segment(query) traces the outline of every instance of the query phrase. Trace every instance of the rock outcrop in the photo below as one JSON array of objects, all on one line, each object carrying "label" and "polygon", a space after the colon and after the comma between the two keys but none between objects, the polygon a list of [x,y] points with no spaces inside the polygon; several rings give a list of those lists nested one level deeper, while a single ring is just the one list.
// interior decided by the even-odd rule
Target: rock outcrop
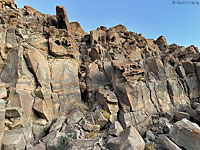
[{"label": "rock outcrop", "polygon": [[[165,149],[178,149],[183,148],[188,150],[199,149],[199,126],[190,121],[200,122],[200,56],[198,48],[192,45],[186,48],[175,44],[169,45],[165,37],[161,36],[156,40],[146,39],[143,35],[128,31],[124,25],[118,25],[108,29],[102,26],[86,34],[78,22],[69,22],[64,6],[56,6],[56,15],[49,15],[43,14],[29,6],[19,9],[13,0],[0,0],[0,99],[0,145],[2,150],[16,149],[21,150],[41,149],[48,150],[55,149],[78,150],[83,148],[87,150],[95,149],[132,150],[142,150],[150,148]],[[188,141],[189,136],[184,136],[188,134],[193,139]]]}]

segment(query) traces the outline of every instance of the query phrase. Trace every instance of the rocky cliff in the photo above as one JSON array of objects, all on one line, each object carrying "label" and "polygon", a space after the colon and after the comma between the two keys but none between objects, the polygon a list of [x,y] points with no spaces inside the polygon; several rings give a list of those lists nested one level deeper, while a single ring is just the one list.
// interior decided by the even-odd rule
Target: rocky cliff
[{"label": "rocky cliff", "polygon": [[[2,150],[82,150],[108,150],[149,150],[158,149],[177,150],[181,149],[192,150],[200,149],[200,127],[196,124],[200,123],[200,91],[200,56],[198,48],[192,45],[186,48],[175,44],[168,45],[165,37],[161,36],[156,40],[146,39],[143,35],[128,31],[124,25],[118,25],[108,29],[102,26],[88,34],[83,30],[78,22],[69,23],[64,6],[56,6],[56,15],[44,15],[28,5],[19,10],[13,0],[0,0],[0,100],[0,146]],[[189,136],[194,139],[188,140]]]}]

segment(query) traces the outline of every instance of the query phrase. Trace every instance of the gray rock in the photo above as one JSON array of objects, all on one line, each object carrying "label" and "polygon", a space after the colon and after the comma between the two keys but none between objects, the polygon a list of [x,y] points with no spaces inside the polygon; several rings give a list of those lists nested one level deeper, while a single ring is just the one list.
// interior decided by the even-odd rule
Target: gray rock
[{"label": "gray rock", "polygon": [[123,131],[123,127],[121,125],[118,121],[114,121],[116,122],[112,123],[112,125],[111,125],[109,130],[108,131],[108,132],[110,135],[119,136],[122,131]]},{"label": "gray rock", "polygon": [[4,136],[2,146],[2,150],[24,150],[26,145],[26,143],[25,138],[23,133],[16,133],[12,134],[9,134]]},{"label": "gray rock", "polygon": [[164,150],[183,150],[180,148],[168,138],[164,135],[160,135],[157,139],[158,142],[163,149]]},{"label": "gray rock", "polygon": [[119,137],[117,137],[110,139],[107,143],[108,148],[111,150],[123,150],[127,149],[134,150],[144,150],[145,148],[145,143],[141,136],[140,135],[137,131],[133,126],[130,126],[130,127],[126,129],[122,132],[121,132]]},{"label": "gray rock", "polygon": [[155,136],[149,129],[146,133],[146,137],[150,140],[152,141],[155,140]]},{"label": "gray rock", "polygon": [[71,111],[67,118],[67,123],[69,124],[73,124],[77,123],[82,119],[83,115],[83,113],[76,109],[75,109]]},{"label": "gray rock", "polygon": [[32,147],[32,150],[46,150],[46,145],[42,142]]},{"label": "gray rock", "polygon": [[[182,147],[188,150],[195,150],[200,149],[200,127],[196,124],[191,122],[184,118],[182,120],[175,123],[170,131],[169,136],[175,143],[181,147]],[[188,139],[189,137],[189,141]]]},{"label": "gray rock", "polygon": [[[55,131],[59,131],[63,128],[62,127],[66,120],[67,119],[66,116],[62,116],[60,117],[56,120],[56,121],[51,127],[49,131],[50,132]],[[73,116],[72,115],[72,117],[73,117]]]},{"label": "gray rock", "polygon": [[104,116],[97,108],[97,111],[96,109],[94,113],[92,113],[92,114],[95,121],[96,126],[97,125],[100,125],[100,128],[104,127],[108,121],[108,119],[104,117]]}]

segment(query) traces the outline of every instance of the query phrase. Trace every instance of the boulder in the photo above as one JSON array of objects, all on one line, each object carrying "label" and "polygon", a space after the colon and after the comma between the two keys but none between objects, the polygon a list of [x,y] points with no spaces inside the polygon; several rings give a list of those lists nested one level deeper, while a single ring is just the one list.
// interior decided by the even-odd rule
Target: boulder
[{"label": "boulder", "polygon": [[121,125],[118,121],[114,121],[116,122],[113,122],[108,131],[108,132],[110,135],[119,136],[122,131],[123,131],[123,127]]},{"label": "boulder", "polygon": [[[200,138],[200,128],[197,124],[193,123],[188,120],[184,118],[180,121],[176,122],[173,126],[169,134],[169,137],[179,146],[184,148],[188,150],[195,150],[200,149],[200,142],[199,144]],[[187,139],[189,138],[190,140]]]},{"label": "boulder", "polygon": [[178,121],[183,120],[181,119],[185,118],[189,120],[190,120],[190,115],[188,113],[184,112],[182,112],[176,111],[174,114],[175,120]]},{"label": "boulder", "polygon": [[157,140],[160,145],[160,147],[164,148],[162,149],[165,150],[183,150],[180,148],[168,138],[164,135],[160,135],[157,139]]},{"label": "boulder", "polygon": [[26,143],[25,138],[23,133],[16,133],[18,134],[14,133],[16,134],[9,134],[4,136],[3,141],[2,148],[0,149],[5,150],[13,150],[11,149],[16,150],[24,150],[26,145]]},{"label": "boulder", "polygon": [[73,124],[77,123],[82,119],[83,115],[83,113],[76,109],[74,110],[72,110],[69,114],[67,118],[67,123],[69,124]]},{"label": "boulder", "polygon": [[39,116],[43,118],[49,120],[47,121],[51,121],[53,118],[53,107],[51,102],[47,100],[44,100],[37,98],[36,97],[35,102],[33,108],[38,114]]},{"label": "boulder", "polygon": [[122,132],[120,133],[119,137],[115,137],[111,139],[107,142],[107,145],[110,150],[122,150],[126,149],[135,150],[144,150],[145,148],[145,143],[140,135],[134,127],[130,126],[130,127],[126,129]]}]

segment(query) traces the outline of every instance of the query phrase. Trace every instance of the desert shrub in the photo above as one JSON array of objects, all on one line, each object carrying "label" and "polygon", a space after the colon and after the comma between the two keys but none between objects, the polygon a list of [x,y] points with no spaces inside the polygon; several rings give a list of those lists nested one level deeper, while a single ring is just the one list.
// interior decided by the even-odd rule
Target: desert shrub
[{"label": "desert shrub", "polygon": [[151,143],[150,145],[150,143],[146,143],[145,146],[145,150],[157,150],[155,144]]},{"label": "desert shrub", "polygon": [[69,133],[64,136],[61,136],[59,141],[58,150],[64,150],[64,148],[68,145],[69,141],[73,140],[74,136],[74,134],[73,133]]},{"label": "desert shrub", "polygon": [[89,138],[94,138],[96,134],[96,132],[92,131],[90,132],[89,133],[86,137]]}]

